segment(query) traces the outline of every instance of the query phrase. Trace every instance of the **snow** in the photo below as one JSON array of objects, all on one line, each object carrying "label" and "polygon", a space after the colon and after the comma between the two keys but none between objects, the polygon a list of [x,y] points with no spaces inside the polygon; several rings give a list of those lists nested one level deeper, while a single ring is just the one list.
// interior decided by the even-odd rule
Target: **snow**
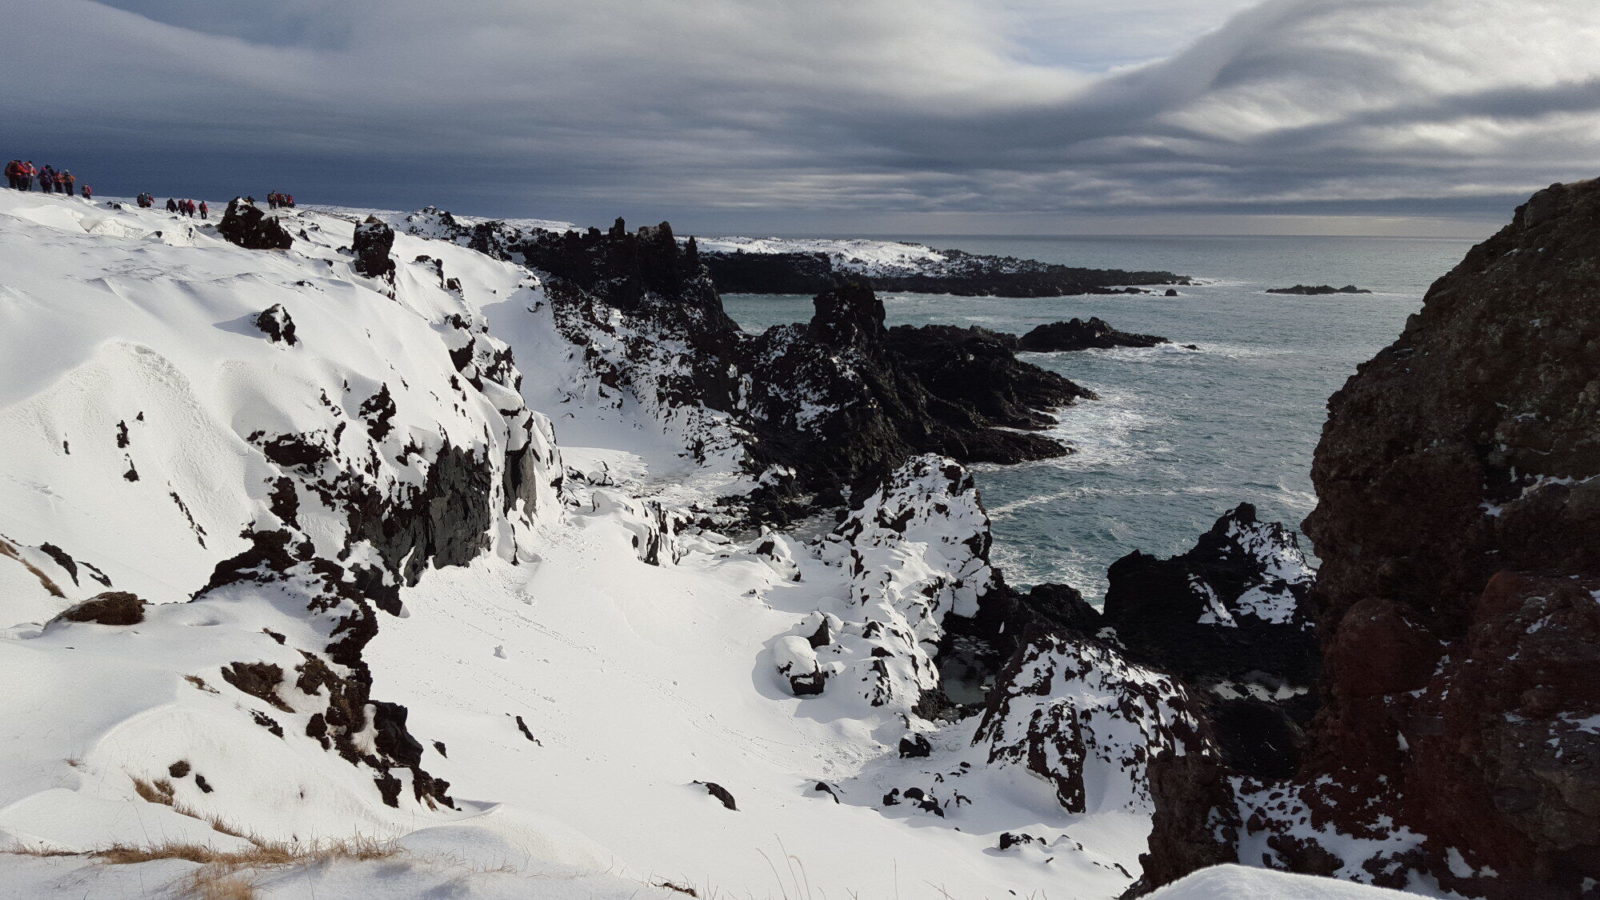
[{"label": "snow", "polygon": [[696,238],[701,253],[731,254],[736,252],[754,254],[820,254],[828,256],[835,270],[868,276],[911,274],[934,270],[948,259],[947,255],[924,245],[906,242],[859,239],[802,239],[731,237]]},{"label": "snow", "polygon": [[[285,251],[247,251],[222,241],[209,223],[74,198],[2,192],[0,200],[0,684],[0,846],[72,855],[0,855],[0,895],[158,896],[194,873],[193,862],[106,865],[82,854],[112,845],[191,841],[230,851],[246,844],[208,821],[265,841],[300,843],[356,836],[395,843],[396,858],[264,868],[247,873],[262,896],[527,896],[574,897],[683,896],[654,886],[664,880],[727,896],[858,896],[1116,896],[1135,879],[1150,821],[1135,784],[1102,771],[1091,809],[1069,813],[1049,784],[1021,766],[991,765],[974,717],[938,724],[916,714],[917,699],[939,683],[934,657],[945,614],[971,611],[990,584],[987,520],[967,473],[945,459],[918,458],[832,531],[725,536],[690,525],[696,505],[767,478],[741,473],[738,433],[697,460],[687,445],[720,425],[703,410],[666,408],[639,387],[602,385],[586,352],[610,353],[602,337],[565,334],[534,273],[432,235],[437,213],[381,216],[396,225],[394,284],[357,275],[345,247],[367,210],[304,208],[279,214],[297,240]],[[375,703],[403,703],[425,772],[448,782],[455,808],[419,798],[405,767],[396,804],[382,802],[371,762],[349,762],[311,736],[332,702],[321,686],[295,679],[314,661],[345,677],[350,667],[321,658],[348,605],[308,612],[307,599],[384,565],[383,551],[337,507],[339,490],[403,499],[427,484],[447,445],[489,465],[489,527],[471,564],[415,571],[394,614],[374,612],[378,635],[362,651]],[[299,562],[278,578],[203,591],[219,562],[252,547],[251,532],[291,531],[334,576]],[[63,609],[113,587],[152,602],[136,626],[51,621]],[[250,693],[225,674],[241,664],[279,668],[284,680]],[[269,341],[254,322],[277,305],[296,325],[296,344]],[[370,709],[347,738],[368,757],[388,742]],[[327,456],[275,463],[265,450],[276,439],[302,440]],[[822,693],[797,696],[788,675],[827,672]],[[1130,753],[1140,721],[1119,730],[1102,761]],[[1040,841],[998,852],[1002,832],[1028,832]],[[732,812],[695,782],[722,784],[738,801]],[[901,758],[901,738],[926,740],[928,756]],[[514,467],[527,477],[514,498],[501,476]],[[165,792],[170,804],[140,798],[138,782]],[[1153,676],[1117,670],[1154,690]]]},{"label": "snow", "polygon": [[1148,895],[1149,900],[1216,900],[1221,897],[1233,900],[1377,900],[1410,896],[1398,891],[1304,875],[1231,865],[1222,865],[1201,870]]}]

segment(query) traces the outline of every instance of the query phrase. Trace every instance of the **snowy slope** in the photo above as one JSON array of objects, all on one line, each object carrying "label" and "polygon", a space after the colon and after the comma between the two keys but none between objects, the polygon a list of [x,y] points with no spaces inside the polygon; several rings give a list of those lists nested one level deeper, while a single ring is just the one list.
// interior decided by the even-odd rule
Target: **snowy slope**
[{"label": "snowy slope", "polygon": [[698,238],[698,245],[702,253],[721,254],[741,253],[756,254],[820,254],[828,257],[834,270],[869,276],[939,272],[948,258],[947,254],[924,245],[907,242],[861,239],[817,239],[730,237]]},{"label": "snowy slope", "polygon": [[[357,274],[347,247],[362,212],[307,209],[276,214],[296,239],[289,251],[244,251],[195,221],[57,196],[0,193],[0,676],[0,848],[80,854],[114,845],[188,841],[226,850],[362,836],[395,843],[396,858],[251,870],[262,896],[679,896],[658,883],[694,886],[702,896],[1113,897],[1132,883],[1150,825],[1140,766],[1096,768],[1087,810],[1070,813],[1049,778],[996,759],[975,715],[941,723],[924,717],[917,702],[939,682],[932,658],[945,613],[969,611],[991,585],[986,518],[967,474],[937,457],[914,460],[836,529],[812,540],[775,533],[732,538],[687,525],[686,508],[749,482],[728,454],[697,464],[661,411],[599,383],[554,320],[537,275],[458,244],[396,229],[393,281]],[[177,891],[196,864],[172,860],[108,867],[81,856],[1,855],[0,896],[120,896]],[[57,613],[111,588],[148,601],[135,625],[58,621]],[[256,319],[277,307],[295,324],[295,343],[269,338]]]}]

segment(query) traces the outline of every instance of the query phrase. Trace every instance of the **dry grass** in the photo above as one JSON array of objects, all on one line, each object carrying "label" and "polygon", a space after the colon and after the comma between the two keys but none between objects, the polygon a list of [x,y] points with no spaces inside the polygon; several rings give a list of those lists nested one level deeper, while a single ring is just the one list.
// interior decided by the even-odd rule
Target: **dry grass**
[{"label": "dry grass", "polygon": [[[252,846],[241,850],[222,851],[202,844],[171,841],[148,845],[115,845],[90,854],[108,865],[136,864],[162,860],[184,860],[200,865],[176,886],[179,896],[201,900],[252,900],[256,895],[252,874],[257,869],[295,865],[307,865],[338,861],[365,861],[389,858],[400,852],[389,843],[363,837],[303,844],[268,841],[232,825],[218,816],[204,814],[176,800],[173,784],[167,779],[149,780],[133,777],[134,792],[143,800],[172,808],[175,812],[207,823],[214,831],[248,841]],[[41,856],[42,851],[17,850]]]},{"label": "dry grass", "polygon": [[185,674],[183,679],[200,690],[215,694],[219,693],[217,690],[209,686],[203,678],[197,675],[189,674]]},{"label": "dry grass", "polygon": [[254,846],[242,850],[226,851],[192,843],[170,842],[144,846],[116,845],[91,854],[107,865],[137,864],[161,860],[186,860],[200,865],[175,887],[179,896],[196,900],[253,900],[256,895],[254,877],[258,870],[295,865],[312,865],[338,861],[367,861],[390,858],[401,852],[389,843],[369,838],[358,837],[336,841],[321,841],[310,844],[289,844],[249,838]]},{"label": "dry grass", "polygon": [[197,900],[256,900],[257,894],[254,883],[242,874],[215,866],[206,866],[190,874],[177,888],[180,896]]},{"label": "dry grass", "polygon": [[[393,858],[402,852],[390,843],[366,837],[303,843],[270,842],[251,837],[252,846],[241,850],[224,851],[200,844],[176,842],[142,845],[116,844],[88,855],[107,865],[130,865],[166,860],[182,860],[199,865],[171,887],[176,895],[191,900],[253,900],[257,896],[255,882],[261,871],[288,866],[307,866],[339,861],[369,861]],[[0,852],[39,857],[79,856],[84,854],[41,847],[13,846]]]},{"label": "dry grass", "polygon": [[136,777],[132,778],[136,794],[141,798],[149,802],[172,807],[174,803],[174,789],[170,781],[163,779],[151,781]]},{"label": "dry grass", "polygon": [[232,869],[341,861],[366,861],[389,858],[400,852],[389,843],[370,838],[358,837],[342,840],[320,841],[309,843],[284,843],[250,839],[253,846],[240,850],[226,851],[199,844],[172,842],[140,846],[118,844],[92,854],[109,864],[132,864],[168,859],[176,859]]},{"label": "dry grass", "polygon": [[151,781],[134,777],[133,781],[135,793],[145,801],[171,807],[175,812],[207,823],[214,831],[231,836],[250,840],[254,843],[261,843],[254,836],[232,825],[220,817],[212,814],[206,814],[175,800],[175,790],[171,782],[165,778]]}]

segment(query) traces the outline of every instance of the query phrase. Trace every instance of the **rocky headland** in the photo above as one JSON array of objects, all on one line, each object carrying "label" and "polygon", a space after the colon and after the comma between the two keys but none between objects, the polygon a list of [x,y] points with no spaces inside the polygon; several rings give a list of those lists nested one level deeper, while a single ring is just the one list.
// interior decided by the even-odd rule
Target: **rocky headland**
[{"label": "rocky headland", "polygon": [[1094,294],[1144,294],[1152,292],[1139,286],[1189,285],[1190,278],[1170,272],[1080,268],[1013,257],[976,254],[955,250],[936,250],[920,245],[878,241],[746,241],[725,239],[708,243],[702,256],[715,283],[724,293],[819,293],[841,276],[865,278],[876,290],[901,293],[936,293],[966,296],[1041,297]]},{"label": "rocky headland", "polygon": [[1600,879],[1600,557],[1600,340],[1600,182],[1546,188],[1517,210],[1512,222],[1434,284],[1399,338],[1362,367],[1333,398],[1312,471],[1320,502],[1304,525],[1324,564],[1309,598],[1320,642],[1319,702],[1297,770],[1285,779],[1255,777],[1242,767],[1171,757],[1153,765],[1157,818],[1143,883],[1150,888],[1204,865],[1230,860],[1404,888],[1420,878],[1465,895],[1498,898],[1567,898],[1591,895]]}]

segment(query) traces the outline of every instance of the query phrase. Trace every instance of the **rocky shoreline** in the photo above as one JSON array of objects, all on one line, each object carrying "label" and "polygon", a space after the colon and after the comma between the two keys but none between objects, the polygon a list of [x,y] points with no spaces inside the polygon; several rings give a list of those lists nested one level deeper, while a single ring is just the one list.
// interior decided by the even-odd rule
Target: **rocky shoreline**
[{"label": "rocky shoreline", "polygon": [[888,261],[859,259],[844,251],[778,252],[751,252],[736,246],[731,249],[700,254],[719,290],[725,293],[814,294],[827,289],[839,277],[864,277],[879,291],[1029,298],[1080,295],[1148,294],[1147,286],[1191,285],[1189,277],[1163,271],[1134,271],[1080,268],[1023,259],[917,247],[924,252]]}]

